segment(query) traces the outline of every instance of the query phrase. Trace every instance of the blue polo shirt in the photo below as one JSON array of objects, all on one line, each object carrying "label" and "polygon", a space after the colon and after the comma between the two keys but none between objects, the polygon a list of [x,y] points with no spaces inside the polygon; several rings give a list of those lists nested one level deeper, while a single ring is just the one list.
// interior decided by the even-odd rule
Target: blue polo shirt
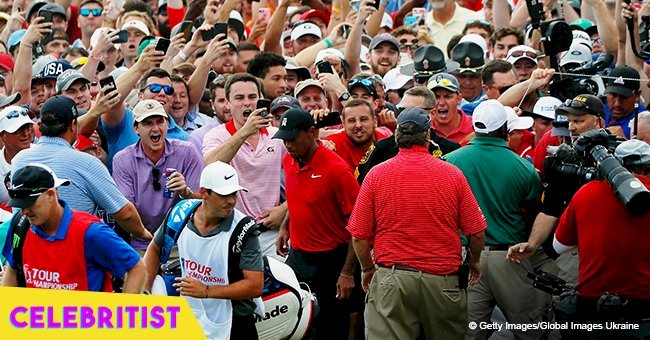
[{"label": "blue polo shirt", "polygon": [[[121,277],[137,264],[140,259],[139,255],[125,242],[116,235],[106,224],[99,222],[90,225],[86,232],[84,241],[85,247],[86,268],[87,274],[89,291],[101,291],[105,277],[105,273],[109,272],[115,277]],[[54,242],[65,239],[71,221],[73,216],[72,211],[65,201],[59,199],[59,202],[64,209],[64,213],[56,233],[54,236],[49,236],[42,232],[40,228],[32,225],[29,229],[42,239],[50,242]],[[11,252],[12,248],[13,231],[10,226],[2,251],[2,255],[6,258],[9,265],[13,268],[15,268],[14,260]],[[83,251],[80,249],[70,250],[73,251]],[[16,218],[18,214],[15,214],[13,218]]]},{"label": "blue polo shirt", "polygon": [[[621,119],[610,121],[611,117],[610,113],[610,109],[607,103],[605,103],[605,111],[606,115],[605,119],[606,127],[615,126],[620,126],[622,129],[627,139],[629,139],[631,135],[631,130],[629,126],[630,121],[635,117],[634,111],[626,117]],[[645,111],[646,108],[640,103],[639,104],[638,113]]]},{"label": "blue polo shirt", "polygon": [[71,209],[82,211],[96,215],[100,209],[106,211],[110,214],[114,214],[127,205],[128,201],[120,191],[103,163],[97,158],[89,154],[81,152],[73,148],[69,142],[59,137],[42,136],[36,145],[19,152],[12,161],[12,173],[21,168],[33,163],[40,163],[49,166],[59,178],[69,179],[71,183],[67,186],[62,186],[58,188],[61,197],[70,205]]},{"label": "blue polo shirt", "polygon": [[[129,146],[134,144],[140,139],[133,128],[134,122],[133,113],[131,109],[125,107],[124,112],[124,116],[121,122],[112,127],[108,127],[101,119],[101,124],[104,129],[108,143],[109,153],[109,169],[112,169],[112,161],[115,154]],[[168,139],[177,139],[187,141],[189,137],[189,134],[176,124],[173,119],[170,119],[167,136]]]}]

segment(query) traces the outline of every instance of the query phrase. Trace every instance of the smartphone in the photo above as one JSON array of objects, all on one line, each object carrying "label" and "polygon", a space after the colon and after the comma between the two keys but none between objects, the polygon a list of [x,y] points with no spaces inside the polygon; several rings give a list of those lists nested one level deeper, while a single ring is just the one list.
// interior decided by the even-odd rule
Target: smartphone
[{"label": "smartphone", "polygon": [[125,30],[120,30],[118,34],[118,39],[114,41],[115,44],[124,43],[128,41],[128,32]]},{"label": "smartphone", "polygon": [[334,74],[333,68],[332,68],[331,64],[327,61],[323,60],[316,64],[317,69],[319,74],[322,73],[327,73]]},{"label": "smartphone", "polygon": [[263,112],[262,111],[261,116],[265,117],[270,113],[271,109],[271,104],[272,104],[271,100],[265,99],[259,99],[257,100],[256,109],[263,109],[267,110]]},{"label": "smartphone", "polygon": [[164,52],[165,53],[166,53],[170,43],[170,40],[165,38],[159,38],[157,41],[156,45],[155,50]]},{"label": "smartphone", "polygon": [[182,33],[186,43],[190,41],[192,37],[193,22],[191,21],[183,21],[180,26],[179,33]]},{"label": "smartphone", "polygon": [[408,27],[417,26],[418,22],[420,19],[420,17],[416,16],[408,16],[404,18],[404,25]]},{"label": "smartphone", "polygon": [[342,123],[341,117],[339,112],[337,111],[332,111],[320,121],[316,122],[315,126],[317,129],[326,127],[338,125]]},{"label": "smartphone", "polygon": [[53,14],[54,13],[48,10],[41,10],[40,12],[39,10],[38,16],[40,16],[44,18],[43,22],[41,23],[52,22]]},{"label": "smartphone", "polygon": [[270,8],[262,8],[258,9],[258,19],[262,19],[263,17],[264,22],[269,22],[271,17],[271,13]]},{"label": "smartphone", "polygon": [[220,34],[224,34],[224,37],[220,39],[220,41],[223,40],[227,39],[228,35],[228,24],[226,23],[216,23],[214,27],[215,29],[215,36]]},{"label": "smartphone", "polygon": [[361,3],[361,1],[359,0],[352,0],[354,1],[350,1],[350,9],[353,11],[359,11]]},{"label": "smartphone", "polygon": [[544,17],[544,13],[543,4],[541,0],[526,0],[527,7],[533,28],[537,28]]},{"label": "smartphone", "polygon": [[346,25],[345,24],[342,28],[343,33],[342,34],[343,38],[346,39],[348,38],[351,30],[351,27]]},{"label": "smartphone", "polygon": [[112,92],[117,89],[114,79],[112,76],[109,76],[105,78],[99,80],[100,88],[102,88],[107,86],[111,89],[104,94],[106,95]]}]

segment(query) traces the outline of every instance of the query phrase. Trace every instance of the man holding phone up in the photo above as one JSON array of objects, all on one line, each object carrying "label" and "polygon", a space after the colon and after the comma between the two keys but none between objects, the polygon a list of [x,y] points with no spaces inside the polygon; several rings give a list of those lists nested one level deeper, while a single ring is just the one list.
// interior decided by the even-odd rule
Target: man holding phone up
[{"label": "man holding phone up", "polygon": [[275,244],[280,226],[287,212],[286,203],[280,204],[280,198],[282,171],[282,159],[287,151],[281,140],[271,138],[278,129],[270,125],[272,118],[267,108],[256,109],[257,103],[261,96],[262,85],[259,79],[249,73],[237,73],[228,79],[225,86],[226,98],[230,106],[232,117],[230,121],[214,128],[207,133],[203,141],[203,158],[206,165],[219,161],[232,165],[240,175],[240,184],[251,189],[249,192],[238,192],[236,208],[255,219],[260,224],[259,229],[261,233],[259,237],[262,254],[275,256]]}]

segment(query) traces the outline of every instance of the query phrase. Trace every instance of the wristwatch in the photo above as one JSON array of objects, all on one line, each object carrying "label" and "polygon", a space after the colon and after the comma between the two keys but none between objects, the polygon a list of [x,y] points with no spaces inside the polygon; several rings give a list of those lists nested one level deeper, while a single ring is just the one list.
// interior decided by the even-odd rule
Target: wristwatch
[{"label": "wristwatch", "polygon": [[340,102],[349,100],[350,98],[350,94],[347,92],[344,93],[338,97],[338,101]]}]

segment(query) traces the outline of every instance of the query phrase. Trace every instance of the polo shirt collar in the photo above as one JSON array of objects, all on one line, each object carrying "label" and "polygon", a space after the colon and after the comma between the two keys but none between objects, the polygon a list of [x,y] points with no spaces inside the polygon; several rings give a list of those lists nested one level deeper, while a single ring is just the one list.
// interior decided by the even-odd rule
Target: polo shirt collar
[{"label": "polo shirt collar", "polygon": [[299,172],[315,168],[320,164],[321,160],[324,156],[325,151],[322,150],[326,149],[321,140],[317,140],[316,142],[318,146],[314,152],[309,162],[304,167],[300,168],[300,162],[293,158],[291,160],[293,165],[297,168]]},{"label": "polo shirt collar", "polygon": [[[226,130],[230,133],[231,136],[235,134],[237,131],[237,130],[234,124],[234,120],[232,117],[225,125]],[[260,132],[265,135],[269,135],[268,131],[266,128],[262,128],[261,127]]]},{"label": "polo shirt collar", "polygon": [[[216,235],[221,232],[228,232],[233,224],[235,210],[233,209],[230,214],[230,215],[220,221],[218,226],[216,227],[218,228],[213,229],[202,235],[200,236],[207,237]],[[195,214],[197,210],[195,209],[192,216],[192,222],[194,225],[194,214]],[[195,224],[194,226],[197,230],[198,232],[198,227],[197,229]]]},{"label": "polo shirt collar", "polygon": [[472,139],[468,144],[472,145],[489,146],[500,147],[509,148],[505,140],[493,137],[482,137],[477,136]]},{"label": "polo shirt collar", "polygon": [[72,146],[69,142],[64,139],[60,137],[41,136],[38,141],[37,144],[55,144],[68,147],[68,148],[72,148]]},{"label": "polo shirt collar", "polygon": [[414,145],[410,148],[400,148],[399,151],[400,154],[408,154],[425,153],[430,155],[429,151],[428,150],[428,145],[427,147],[419,145]]},{"label": "polo shirt collar", "polygon": [[72,212],[68,205],[65,201],[59,199],[58,201],[60,205],[64,208],[64,212],[60,223],[55,235],[51,236],[46,235],[39,227],[31,225],[31,230],[37,234],[41,238],[47,241],[53,242],[57,240],[61,240],[65,239],[70,223],[72,219]]},{"label": "polo shirt collar", "polygon": [[[457,127],[445,136],[451,136],[459,132],[462,132],[462,130],[468,123],[467,121],[469,118],[464,112],[463,110],[457,108],[457,112],[461,117],[461,119]],[[431,124],[434,129],[434,130],[439,131],[435,125],[434,126],[434,122],[432,119]]]}]

